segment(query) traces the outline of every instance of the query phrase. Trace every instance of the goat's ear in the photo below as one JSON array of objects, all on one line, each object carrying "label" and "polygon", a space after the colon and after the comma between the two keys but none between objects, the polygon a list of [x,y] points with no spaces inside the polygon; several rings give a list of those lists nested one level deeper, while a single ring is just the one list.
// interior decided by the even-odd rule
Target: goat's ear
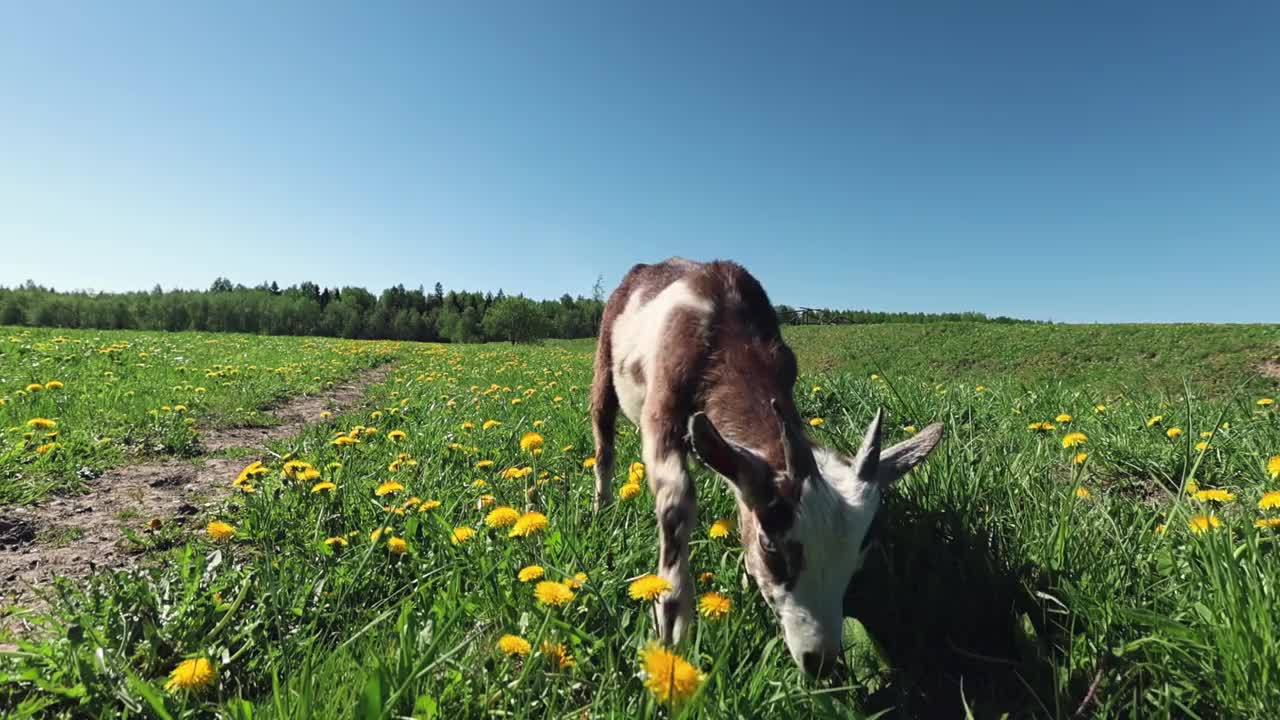
[{"label": "goat's ear", "polygon": [[867,482],[876,482],[881,453],[883,414],[883,410],[878,408],[864,435],[863,440],[854,461],[854,465],[857,477]]},{"label": "goat's ear", "polygon": [[928,456],[938,444],[943,435],[943,423],[935,423],[928,426],[912,437],[880,453],[876,476],[876,481],[883,486],[891,483],[904,475]]},{"label": "goat's ear", "polygon": [[697,412],[690,417],[688,425],[689,444],[696,456],[705,464],[736,486],[749,507],[765,506],[772,500],[777,491],[761,469],[762,462],[748,451],[724,439],[704,412]]}]

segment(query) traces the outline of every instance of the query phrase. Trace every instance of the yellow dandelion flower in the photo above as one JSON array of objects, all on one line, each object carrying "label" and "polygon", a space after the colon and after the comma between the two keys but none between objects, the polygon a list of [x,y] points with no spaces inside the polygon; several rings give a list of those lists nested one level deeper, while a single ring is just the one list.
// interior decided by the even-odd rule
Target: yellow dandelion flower
[{"label": "yellow dandelion flower", "polygon": [[208,659],[202,657],[183,660],[172,670],[164,687],[167,691],[184,690],[199,691],[205,689],[216,680],[216,669]]},{"label": "yellow dandelion flower", "polygon": [[1280,479],[1280,455],[1274,455],[1269,458],[1266,467],[1271,479]]},{"label": "yellow dandelion flower", "polygon": [[501,426],[503,424],[496,420],[491,419],[485,421],[482,426],[482,429],[487,430],[492,428]]},{"label": "yellow dandelion flower", "polygon": [[540,645],[540,651],[546,658],[560,670],[566,670],[575,666],[576,662],[564,644],[543,640]]},{"label": "yellow dandelion flower", "polygon": [[34,451],[39,455],[46,455],[61,446],[55,442],[51,442],[40,445]]},{"label": "yellow dandelion flower", "polygon": [[[45,389],[50,390],[62,389],[64,385],[61,381],[55,380],[51,380],[44,384]],[[1264,402],[1259,401],[1260,406]]]},{"label": "yellow dandelion flower", "polygon": [[1076,497],[1082,499],[1087,499],[1091,497],[1091,493],[1089,489],[1083,486],[1076,487],[1075,493]]},{"label": "yellow dandelion flower", "polygon": [[908,425],[903,428],[905,432],[912,435],[916,434],[919,430],[913,425]]},{"label": "yellow dandelion flower", "polygon": [[732,605],[731,599],[717,592],[708,592],[701,596],[698,603],[698,610],[701,615],[710,619],[719,619],[724,617],[730,612]]},{"label": "yellow dandelion flower", "polygon": [[1258,502],[1258,507],[1263,510],[1275,508],[1280,508],[1280,491],[1268,491],[1262,496]]},{"label": "yellow dandelion flower", "polygon": [[726,518],[722,518],[715,521],[708,530],[709,537],[716,539],[728,537],[735,529],[736,525],[734,520]]},{"label": "yellow dandelion flower", "polygon": [[519,445],[522,451],[528,452],[542,448],[544,441],[543,436],[535,432],[525,432],[519,440]]},{"label": "yellow dandelion flower", "polygon": [[1032,431],[1043,432],[1047,432],[1052,430],[1056,427],[1049,422],[1039,421],[1028,424],[1028,429]]},{"label": "yellow dandelion flower", "polygon": [[1072,415],[1066,413],[1062,413],[1056,416],[1055,421],[1059,423],[1070,423],[1073,419]]},{"label": "yellow dandelion flower", "polygon": [[475,469],[483,469],[491,467],[495,464],[493,460],[486,459],[480,461],[475,464]]},{"label": "yellow dandelion flower", "polygon": [[587,574],[582,572],[577,572],[574,576],[563,579],[562,582],[565,586],[571,589],[577,589],[582,587],[587,582],[588,578]]},{"label": "yellow dandelion flower", "polygon": [[1206,515],[1200,514],[1189,520],[1189,526],[1191,531],[1196,534],[1202,534],[1210,530],[1221,526],[1221,520],[1215,515]]},{"label": "yellow dandelion flower", "polygon": [[485,522],[488,527],[493,528],[506,527],[516,522],[520,516],[520,512],[513,508],[508,506],[500,506],[489,512],[485,518]]},{"label": "yellow dandelion flower", "polygon": [[496,647],[505,655],[510,656],[514,655],[525,656],[529,655],[532,650],[531,644],[525,639],[515,635],[509,634],[505,634],[499,640]]},{"label": "yellow dandelion flower", "polygon": [[1094,405],[1095,412],[1099,413],[1106,412],[1107,406],[1102,404]]},{"label": "yellow dandelion flower", "polygon": [[336,483],[325,481],[316,484],[312,486],[311,491],[313,493],[317,493],[336,490]]},{"label": "yellow dandelion flower", "polygon": [[1162,535],[1167,532],[1167,525],[1162,523],[1156,525],[1154,529],[1156,533]]},{"label": "yellow dandelion flower", "polygon": [[1206,451],[1209,445],[1208,441],[1201,441],[1196,443],[1195,448],[1198,451],[1202,452]]},{"label": "yellow dandelion flower", "polygon": [[468,541],[475,535],[475,529],[468,527],[457,527],[452,530],[451,537],[451,541],[453,545],[458,545]]},{"label": "yellow dandelion flower", "polygon": [[696,693],[706,678],[700,670],[678,655],[656,643],[650,643],[641,653],[640,658],[645,685],[658,701],[675,707],[686,701]]},{"label": "yellow dandelion flower", "polygon": [[700,574],[697,579],[698,583],[705,585],[710,584],[714,579],[714,573],[708,571]]},{"label": "yellow dandelion flower", "polygon": [[467,431],[474,429],[475,425],[471,422],[464,422],[460,425],[462,430]]},{"label": "yellow dandelion flower", "polygon": [[540,419],[532,422],[532,427],[539,428],[545,425],[545,421]]},{"label": "yellow dandelion flower", "polygon": [[220,542],[228,540],[235,535],[236,529],[231,525],[225,522],[216,520],[210,522],[206,528],[206,532],[209,537],[216,542]]},{"label": "yellow dandelion flower", "polygon": [[660,595],[671,590],[672,586],[668,580],[652,574],[648,574],[635,579],[629,586],[628,593],[631,598],[637,600],[654,600]]},{"label": "yellow dandelion flower", "polygon": [[[1275,404],[1275,400],[1270,397],[1264,397],[1257,400],[1256,403],[1259,406],[1265,407],[1270,406]],[[47,387],[52,387],[52,382],[46,386]]]},{"label": "yellow dandelion flower", "polygon": [[619,494],[620,499],[624,501],[630,500],[637,496],[641,493],[641,487],[639,483],[629,482],[620,487]]},{"label": "yellow dandelion flower", "polygon": [[41,391],[45,388],[41,384],[33,383],[26,386],[26,391],[32,393],[36,393]]},{"label": "yellow dandelion flower", "polygon": [[404,490],[404,486],[400,482],[392,480],[381,483],[375,490],[375,495],[380,497],[399,492]]},{"label": "yellow dandelion flower", "polygon": [[333,537],[329,537],[324,540],[325,544],[331,547],[337,546],[338,547],[346,547],[349,543],[345,537],[339,536],[335,536]]},{"label": "yellow dandelion flower", "polygon": [[1190,478],[1185,485],[1185,489],[1188,494],[1195,494],[1200,489],[1197,482],[1194,478]]},{"label": "yellow dandelion flower", "polygon": [[558,607],[566,605],[574,599],[575,593],[568,587],[562,583],[544,580],[535,585],[534,595],[539,603],[547,606]]},{"label": "yellow dandelion flower", "polygon": [[534,565],[524,567],[520,570],[517,576],[518,580],[525,583],[540,579],[545,576],[545,570],[542,566]]},{"label": "yellow dandelion flower", "polygon": [[814,417],[809,420],[809,424],[813,427],[819,427],[825,423],[825,419],[821,417]]},{"label": "yellow dandelion flower", "polygon": [[509,537],[526,537],[537,533],[546,528],[549,522],[547,517],[542,512],[527,512],[519,517],[508,534]]},{"label": "yellow dandelion flower", "polygon": [[1166,432],[1167,437],[1171,439],[1175,439],[1181,436],[1183,433],[1182,429],[1175,427],[1170,427]]},{"label": "yellow dandelion flower", "polygon": [[1087,459],[1089,455],[1087,452],[1079,452],[1074,455],[1073,459],[1073,463],[1078,465],[1084,463]]},{"label": "yellow dandelion flower", "polygon": [[395,442],[399,442],[404,440],[408,435],[402,430],[396,429],[388,433],[388,438]]},{"label": "yellow dandelion flower", "polygon": [[1259,519],[1254,522],[1254,527],[1261,529],[1273,529],[1280,528],[1280,517],[1272,517],[1270,518],[1265,518]]},{"label": "yellow dandelion flower", "polygon": [[407,552],[408,548],[407,542],[403,539],[398,537],[392,537],[388,539],[387,544],[388,549],[394,554],[401,555]]},{"label": "yellow dandelion flower", "polygon": [[596,461],[596,457],[589,457],[584,459],[581,466],[585,469],[589,469],[595,466]]},{"label": "yellow dandelion flower", "polygon": [[1146,422],[1147,427],[1153,427],[1153,426],[1161,423],[1163,419],[1163,415],[1157,415],[1155,416],[1151,416]]},{"label": "yellow dandelion flower", "polygon": [[26,425],[33,428],[47,430],[57,427],[57,422],[48,418],[39,417],[30,419],[26,423]]},{"label": "yellow dandelion flower", "polygon": [[430,499],[422,502],[418,507],[418,512],[427,512],[435,509],[441,506],[440,500]]},{"label": "yellow dandelion flower", "polygon": [[333,440],[331,444],[339,447],[359,444],[360,440],[346,435],[341,435]]},{"label": "yellow dandelion flower", "polygon": [[332,412],[327,410],[319,412],[319,416],[321,420],[326,420],[332,417]]},{"label": "yellow dandelion flower", "polygon": [[1062,439],[1062,448],[1071,448],[1087,442],[1088,438],[1085,433],[1076,431],[1066,434]]}]

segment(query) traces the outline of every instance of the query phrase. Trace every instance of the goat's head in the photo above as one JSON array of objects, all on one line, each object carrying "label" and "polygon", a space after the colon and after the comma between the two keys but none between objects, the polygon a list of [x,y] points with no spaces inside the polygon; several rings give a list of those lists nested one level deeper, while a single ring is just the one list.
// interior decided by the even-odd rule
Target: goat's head
[{"label": "goat's head", "polygon": [[877,411],[866,432],[857,456],[850,458],[832,450],[810,445],[802,429],[785,420],[775,399],[773,406],[785,454],[785,467],[780,470],[769,465],[758,453],[725,440],[704,413],[696,413],[689,420],[690,445],[701,460],[732,483],[738,495],[746,565],[765,599],[780,620],[788,650],[797,664],[810,674],[822,675],[835,669],[842,649],[842,599],[853,574],[862,567],[870,528],[879,509],[883,489],[925,459],[942,438],[942,424],[932,424],[913,437],[886,450],[881,447],[882,411]]}]

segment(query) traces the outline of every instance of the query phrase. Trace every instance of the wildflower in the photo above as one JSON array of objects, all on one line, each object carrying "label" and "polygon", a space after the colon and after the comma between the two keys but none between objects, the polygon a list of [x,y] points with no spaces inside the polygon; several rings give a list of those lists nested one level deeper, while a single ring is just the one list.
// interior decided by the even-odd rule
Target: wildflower
[{"label": "wildflower", "polygon": [[978,385],[975,387],[975,391],[979,393],[985,392],[987,389],[987,387],[982,385]]},{"label": "wildflower", "polygon": [[527,512],[518,518],[508,535],[510,537],[526,537],[537,533],[545,528],[548,524],[548,519],[543,513],[537,512]]},{"label": "wildflower", "polygon": [[536,598],[539,603],[547,606],[560,607],[566,605],[574,599],[575,595],[572,589],[561,583],[545,580],[538,583],[534,592]]},{"label": "wildflower", "polygon": [[458,545],[467,541],[475,535],[475,530],[469,527],[455,527],[451,534],[451,541],[453,545]]},{"label": "wildflower", "polygon": [[1196,443],[1195,448],[1197,451],[1202,452],[1206,451],[1209,445],[1207,441],[1201,441]]},{"label": "wildflower", "polygon": [[637,461],[631,463],[628,469],[628,482],[634,483],[638,483],[644,479],[646,471],[644,464],[641,462]]},{"label": "wildflower", "polygon": [[1059,423],[1068,423],[1072,421],[1073,417],[1069,414],[1065,413],[1062,413],[1056,416],[1055,421]]},{"label": "wildflower", "polygon": [[1147,427],[1151,427],[1162,422],[1164,416],[1158,415],[1154,416],[1151,416],[1146,422]]},{"label": "wildflower", "polygon": [[672,589],[671,583],[667,580],[652,574],[648,574],[638,578],[629,585],[629,596],[636,600],[654,600],[660,595]]},{"label": "wildflower", "polygon": [[483,469],[494,466],[494,460],[487,460],[482,460],[476,463],[475,468],[478,469]]},{"label": "wildflower", "polygon": [[659,702],[674,706],[683,703],[697,692],[705,678],[698,669],[683,658],[655,643],[651,643],[640,653],[640,658],[645,685]]},{"label": "wildflower", "polygon": [[370,540],[375,543],[379,541],[381,537],[385,534],[393,532],[393,528],[388,526],[386,527],[380,527],[372,531],[370,535]]},{"label": "wildflower", "polygon": [[545,421],[540,419],[532,422],[532,427],[537,428],[541,427],[545,425]]},{"label": "wildflower", "polygon": [[1200,514],[1189,520],[1189,526],[1192,532],[1196,534],[1202,534],[1209,531],[1210,529],[1220,527],[1221,523],[1220,519],[1215,515],[1206,515]]},{"label": "wildflower", "polygon": [[905,432],[912,435],[916,434],[919,430],[913,425],[908,425],[903,428]]},{"label": "wildflower", "polygon": [[1280,478],[1280,455],[1276,455],[1270,457],[1267,463],[1267,470],[1272,480]]},{"label": "wildflower", "polygon": [[499,640],[497,644],[498,649],[505,655],[510,656],[514,655],[527,656],[532,650],[531,644],[525,639],[515,635],[509,634],[505,634]]},{"label": "wildflower", "polygon": [[518,580],[525,583],[540,579],[545,576],[545,569],[541,566],[537,565],[525,566],[520,570],[517,576]]},{"label": "wildflower", "polygon": [[516,522],[520,516],[520,512],[511,507],[507,506],[500,506],[489,512],[485,519],[486,526],[493,528],[506,527]]},{"label": "wildflower", "polygon": [[1280,491],[1267,491],[1258,502],[1258,507],[1263,510],[1275,508],[1280,508]]},{"label": "wildflower", "polygon": [[332,417],[332,412],[327,410],[319,412],[319,416],[321,420],[326,420]]},{"label": "wildflower", "polygon": [[715,592],[708,592],[701,596],[698,603],[698,609],[700,614],[705,617],[711,619],[718,619],[724,617],[730,612],[732,605],[731,600],[727,597]]},{"label": "wildflower", "polygon": [[341,447],[344,446],[348,446],[360,443],[360,441],[347,435],[340,435],[331,442],[332,445]]},{"label": "wildflower", "polygon": [[589,457],[584,459],[581,466],[585,469],[589,469],[595,466],[596,461],[596,457]]},{"label": "wildflower", "polygon": [[1085,433],[1076,431],[1066,434],[1062,439],[1062,448],[1071,448],[1087,442],[1088,438]]},{"label": "wildflower", "polygon": [[1183,432],[1180,428],[1176,427],[1170,427],[1166,432],[1167,437],[1171,439],[1175,439],[1181,436]]},{"label": "wildflower", "polygon": [[819,385],[813,385],[811,390],[811,394],[816,394],[822,391],[823,387]]},{"label": "wildflower", "polygon": [[394,480],[381,483],[375,490],[375,495],[379,497],[399,492],[404,490],[404,486],[399,482]]},{"label": "wildflower", "polygon": [[168,680],[164,686],[165,690],[190,690],[199,691],[204,689],[216,680],[216,670],[208,659],[202,657],[183,660],[171,672]]},{"label": "wildflower", "polygon": [[820,417],[814,417],[809,420],[809,424],[813,427],[818,427],[825,423],[825,419]]},{"label": "wildflower", "polygon": [[[1275,404],[1275,399],[1268,397],[1264,397],[1257,400],[1256,403],[1259,406],[1265,407],[1270,406]],[[52,382],[46,386],[47,387],[52,387]]]},{"label": "wildflower", "polygon": [[418,507],[418,512],[427,512],[441,506],[440,500],[430,499],[422,502]]},{"label": "wildflower", "polygon": [[700,574],[697,579],[700,584],[706,585],[711,583],[714,579],[714,573],[708,571]]},{"label": "wildflower", "polygon": [[404,440],[408,435],[402,430],[397,429],[392,431],[388,433],[388,438],[395,442],[399,442]]},{"label": "wildflower", "polygon": [[486,494],[479,497],[477,503],[477,508],[482,509],[487,506],[492,505],[495,501],[495,497],[491,494]]},{"label": "wildflower", "polygon": [[464,422],[460,425],[462,430],[467,431],[474,429],[475,425],[471,422]]},{"label": "wildflower", "polygon": [[501,426],[503,424],[496,420],[491,419],[485,421],[482,426],[482,429],[487,430],[492,428]]},{"label": "wildflower", "polygon": [[1167,525],[1162,523],[1156,525],[1154,529],[1155,533],[1163,535],[1167,532]]},{"label": "wildflower", "polygon": [[29,392],[34,393],[42,391],[44,388],[41,384],[33,383],[26,386],[26,391]]},{"label": "wildflower", "polygon": [[575,666],[576,662],[573,657],[569,654],[567,647],[562,643],[557,643],[544,640],[540,645],[540,651],[545,656],[559,669],[564,670],[569,669]]},{"label": "wildflower", "polygon": [[1055,426],[1049,422],[1039,421],[1037,422],[1033,422],[1027,425],[1029,430],[1040,432],[1045,432],[1053,430]]},{"label": "wildflower", "polygon": [[344,547],[348,546],[348,541],[345,537],[339,536],[333,536],[325,539],[323,543],[331,547],[335,546]]},{"label": "wildflower", "polygon": [[1213,434],[1213,431],[1201,431],[1199,434],[1200,437],[1206,439],[1212,438]]},{"label": "wildflower", "polygon": [[624,501],[629,500],[639,495],[641,491],[641,486],[637,483],[629,482],[623,485],[622,485],[619,491],[619,497]]},{"label": "wildflower", "polygon": [[1094,405],[1094,409],[1096,413],[1101,413],[1106,411],[1107,406],[1102,404]]},{"label": "wildflower", "polygon": [[255,461],[241,470],[233,484],[237,486],[242,485],[253,479],[266,475],[270,470],[260,461]]},{"label": "wildflower", "polygon": [[716,539],[728,537],[732,533],[735,528],[735,522],[731,519],[717,519],[711,526],[708,531],[709,537]]},{"label": "wildflower", "polygon": [[1076,487],[1075,493],[1076,497],[1082,499],[1087,499],[1092,495],[1089,489],[1083,486]]},{"label": "wildflower", "polygon": [[544,443],[544,438],[539,434],[535,432],[527,432],[520,438],[519,445],[522,451],[529,452],[534,450],[541,449]]},{"label": "wildflower", "polygon": [[586,573],[578,572],[573,577],[565,578],[562,582],[565,586],[571,589],[577,589],[582,587],[588,580]]},{"label": "wildflower", "polygon": [[1195,478],[1191,478],[1186,482],[1185,489],[1188,494],[1194,494],[1199,491],[1199,487],[1197,482]]},{"label": "wildflower", "polygon": [[41,417],[29,419],[26,423],[26,425],[33,428],[46,430],[54,428],[57,426],[56,421]]},{"label": "wildflower", "polygon": [[1280,528],[1280,517],[1272,517],[1270,518],[1265,518],[1259,519],[1254,522],[1254,527],[1261,529],[1273,529]]},{"label": "wildflower", "polygon": [[313,493],[317,493],[336,490],[336,484],[328,481],[323,481],[312,486],[311,491]]},{"label": "wildflower", "polygon": [[61,445],[55,442],[50,442],[38,446],[35,451],[39,455],[45,455],[58,448]]},{"label": "wildflower", "polygon": [[1077,465],[1083,464],[1087,459],[1089,455],[1087,452],[1079,452],[1074,455],[1073,459],[1073,463]]},{"label": "wildflower", "polygon": [[408,548],[406,541],[404,539],[397,537],[392,537],[387,542],[388,549],[394,554],[401,555],[407,552]]},{"label": "wildflower", "polygon": [[206,528],[207,535],[215,541],[219,542],[228,540],[234,536],[236,532],[235,528],[230,524],[220,521],[215,520],[210,522]]}]

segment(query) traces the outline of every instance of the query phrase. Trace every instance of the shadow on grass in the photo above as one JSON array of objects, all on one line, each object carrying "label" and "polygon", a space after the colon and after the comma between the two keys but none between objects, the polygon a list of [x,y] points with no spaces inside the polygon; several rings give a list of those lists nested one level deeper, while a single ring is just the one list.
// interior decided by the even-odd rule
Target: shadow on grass
[{"label": "shadow on grass", "polygon": [[[956,513],[921,510],[899,500],[883,507],[877,542],[870,548],[864,569],[855,576],[844,598],[844,614],[860,622],[876,649],[871,655],[880,668],[868,668],[865,648],[861,665],[854,661],[855,680],[869,689],[863,706],[869,712],[887,711],[884,717],[964,718],[968,709],[974,717],[1070,717],[1088,689],[1060,679],[1050,652],[1058,639],[1045,636],[1054,626],[1033,594],[1035,568],[1014,568],[982,529],[970,525]],[[1068,682],[1065,699],[1057,688],[1060,682]]]}]

